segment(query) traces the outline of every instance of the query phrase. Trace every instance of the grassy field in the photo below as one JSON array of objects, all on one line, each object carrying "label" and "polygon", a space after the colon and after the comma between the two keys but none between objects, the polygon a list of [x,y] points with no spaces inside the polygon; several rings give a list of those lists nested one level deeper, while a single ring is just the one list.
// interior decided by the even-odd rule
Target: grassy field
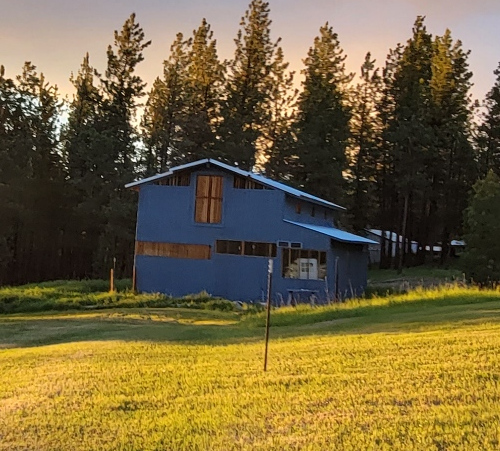
[{"label": "grassy field", "polygon": [[174,298],[160,294],[136,294],[131,291],[131,280],[118,280],[115,292],[109,292],[109,281],[101,280],[94,280],[72,281],[56,281],[12,287],[0,287],[0,314],[11,313],[41,312],[53,310],[59,311],[80,309],[79,310],[147,307],[151,308],[180,307],[214,310],[234,310],[234,304],[226,300],[215,298],[206,293],[202,293],[186,296],[182,298]]},{"label": "grassy field", "polygon": [[202,310],[137,308],[0,315],[0,450],[254,450],[258,449],[421,450],[498,450],[500,446],[500,292],[455,288],[413,292],[405,295],[373,299],[320,308],[281,309],[273,312],[268,373],[262,372],[263,356],[264,316]]},{"label": "grassy field", "polygon": [[399,275],[395,269],[369,269],[368,280],[369,292],[399,291],[403,291],[420,287],[434,287],[446,284],[464,281],[464,276],[460,270],[454,267],[446,268],[438,266],[416,266],[418,267],[404,268]]},{"label": "grassy field", "polygon": [[0,450],[251,450],[268,449],[327,450],[499,450],[500,442],[500,292],[455,288],[413,292],[405,295],[359,301],[328,307],[273,310],[268,373],[262,372],[263,356],[264,316],[204,310],[137,308],[0,315]]}]

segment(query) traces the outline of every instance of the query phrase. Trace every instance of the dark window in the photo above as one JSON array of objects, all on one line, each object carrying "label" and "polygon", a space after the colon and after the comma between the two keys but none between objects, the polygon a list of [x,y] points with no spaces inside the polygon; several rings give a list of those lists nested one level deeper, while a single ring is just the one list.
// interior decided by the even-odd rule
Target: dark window
[{"label": "dark window", "polygon": [[253,256],[276,257],[277,251],[277,247],[275,243],[257,242],[227,240],[216,240],[216,253],[227,254],[240,255]]},{"label": "dark window", "polygon": [[268,189],[267,187],[247,177],[234,176],[234,188],[239,189]]},{"label": "dark window", "polygon": [[221,223],[222,205],[222,190],[223,178],[220,176],[213,176],[199,175],[197,178],[196,194],[195,211],[195,221],[202,223]]},{"label": "dark window", "polygon": [[242,245],[242,241],[226,240],[216,240],[216,253],[241,255],[243,247]]},{"label": "dark window", "polygon": [[181,174],[158,180],[155,184],[166,186],[189,186],[191,178],[190,174]]},{"label": "dark window", "polygon": [[298,202],[296,204],[296,213],[299,214],[301,213],[301,204],[302,203]]},{"label": "dark window", "polygon": [[291,248],[299,249],[302,248],[302,243],[298,242],[291,242],[290,245]]},{"label": "dark window", "polygon": [[247,241],[244,244],[244,254],[250,256],[255,256],[276,257],[276,243],[255,242],[251,242]]},{"label": "dark window", "polygon": [[314,250],[294,249],[284,249],[282,251],[282,277],[288,278],[318,280],[324,280],[327,273],[327,267],[326,252]]},{"label": "dark window", "polygon": [[277,242],[278,247],[290,247],[290,243],[287,241],[278,241],[278,244]]}]

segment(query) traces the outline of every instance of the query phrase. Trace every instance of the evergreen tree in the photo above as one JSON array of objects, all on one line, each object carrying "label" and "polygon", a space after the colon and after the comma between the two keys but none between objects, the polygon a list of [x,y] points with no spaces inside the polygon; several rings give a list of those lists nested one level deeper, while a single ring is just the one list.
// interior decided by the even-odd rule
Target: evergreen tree
[{"label": "evergreen tree", "polygon": [[169,167],[182,163],[183,158],[180,150],[181,130],[186,112],[186,102],[188,58],[187,53],[190,43],[184,40],[182,33],[178,33],[170,49],[170,56],[164,63],[163,79],[157,78],[149,95],[142,121],[145,150],[143,157],[146,175],[163,172]]},{"label": "evergreen tree", "polygon": [[299,90],[293,88],[294,73],[288,70],[289,63],[285,61],[283,51],[281,47],[277,47],[276,54],[271,73],[272,85],[269,106],[271,114],[271,118],[267,126],[263,127],[265,150],[263,150],[266,161],[265,165],[266,175],[276,179],[291,180],[291,168],[293,167],[294,155],[294,139],[292,126],[295,120],[296,112],[294,108]]},{"label": "evergreen tree", "polygon": [[465,237],[466,247],[466,253],[461,258],[461,264],[468,278],[482,285],[490,285],[500,282],[500,243],[498,239],[500,232],[500,178],[490,169],[485,179],[478,181],[473,188],[474,193],[468,207],[465,212],[466,233]]},{"label": "evergreen tree", "polygon": [[245,169],[250,169],[256,164],[256,156],[263,138],[262,130],[272,119],[272,115],[269,105],[272,93],[272,80],[271,75],[278,42],[273,42],[270,35],[269,3],[259,0],[252,0],[245,14],[240,23],[241,28],[238,32],[235,42],[236,46],[234,57],[228,64],[229,70],[224,103],[221,112],[223,120],[218,134],[221,138],[221,147],[225,159]]},{"label": "evergreen tree", "polygon": [[442,247],[441,262],[445,261],[448,254],[451,235],[461,235],[463,212],[467,204],[467,196],[477,175],[474,152],[471,143],[471,121],[472,115],[470,97],[471,80],[472,74],[468,68],[467,58],[470,52],[463,52],[461,41],[453,42],[450,31],[446,30],[444,36],[435,38],[432,62],[431,94],[432,98],[431,111],[431,124],[434,131],[435,141],[432,153],[432,160],[428,164],[428,173],[433,175],[433,191],[439,195],[437,217],[433,220],[439,224]]},{"label": "evergreen tree", "polygon": [[71,197],[72,212],[71,219],[71,241],[68,246],[73,259],[69,264],[74,272],[81,277],[104,277],[102,273],[92,271],[99,238],[103,232],[107,220],[103,207],[109,203],[115,170],[115,164],[106,150],[112,147],[111,139],[106,130],[107,124],[102,115],[103,96],[94,84],[94,71],[87,53],[77,74],[70,78],[76,92],[69,106],[68,121],[62,132],[63,151],[67,169],[67,191]]},{"label": "evergreen tree", "polygon": [[303,73],[305,78],[302,84],[302,91],[299,95],[297,107],[297,119],[294,126],[297,139],[295,167],[293,169],[294,182],[307,191],[338,203],[342,203],[344,188],[343,171],[347,170],[346,151],[349,135],[350,110],[347,97],[347,86],[354,76],[345,72],[345,59],[337,35],[328,24],[320,28],[320,36],[316,37],[307,57],[304,61],[305,67]]},{"label": "evergreen tree", "polygon": [[[404,48],[396,69],[392,86],[394,92],[395,106],[393,119],[390,123],[388,133],[392,144],[395,183],[398,194],[399,223],[397,229],[405,244],[407,238],[411,239],[413,234],[408,232],[408,225],[418,223],[412,213],[418,212],[426,190],[430,187],[426,169],[426,160],[429,156],[434,137],[429,121],[430,88],[432,52],[432,37],[426,30],[423,17],[417,17],[413,30],[413,35]],[[406,247],[398,248],[397,267],[401,270]]]},{"label": "evergreen tree", "polygon": [[361,68],[361,81],[354,88],[352,94],[351,140],[349,148],[350,158],[350,195],[349,210],[352,217],[352,224],[355,230],[361,230],[373,222],[377,205],[375,196],[377,169],[380,163],[379,140],[381,130],[380,119],[375,108],[381,99],[380,86],[381,80],[370,54],[368,52]]},{"label": "evergreen tree", "polygon": [[500,62],[494,73],[495,77],[495,82],[493,86],[486,96],[484,104],[486,111],[482,119],[482,123],[479,128],[478,145],[480,152],[480,171],[483,176],[487,174],[491,168],[498,174],[500,174]]},{"label": "evergreen tree", "polygon": [[12,283],[42,280],[61,273],[62,265],[60,254],[64,220],[65,216],[63,210],[65,203],[62,170],[57,122],[60,116],[60,103],[58,99],[57,88],[47,83],[43,74],[37,72],[34,65],[27,61],[17,82],[5,78],[2,68],[0,79],[1,114],[0,151],[3,168],[0,172],[0,182],[4,215],[2,221],[7,236],[0,242],[0,246],[9,259],[0,264],[4,271],[4,277]]},{"label": "evergreen tree", "polygon": [[131,274],[134,236],[135,210],[135,198],[129,190],[125,190],[124,185],[135,178],[137,154],[136,148],[137,134],[133,125],[138,101],[144,94],[145,84],[135,72],[138,64],[144,60],[143,51],[150,45],[151,41],[146,41],[143,30],[135,19],[135,13],[131,15],[125,22],[121,31],[114,32],[114,45],[109,46],[107,52],[107,68],[101,81],[104,93],[104,99],[102,112],[109,144],[106,154],[109,161],[114,161],[114,174],[112,180],[102,182],[107,183],[110,194],[108,204],[103,207],[107,220],[99,245],[100,257],[95,266],[105,271],[112,266],[116,257],[117,275]]},{"label": "evergreen tree", "polygon": [[198,29],[194,30],[187,56],[188,63],[187,70],[185,99],[186,109],[181,127],[182,133],[182,138],[180,142],[180,152],[184,163],[208,157],[215,157],[216,133],[217,127],[220,121],[220,102],[225,74],[225,69],[218,59],[215,39],[208,23],[204,18]]}]

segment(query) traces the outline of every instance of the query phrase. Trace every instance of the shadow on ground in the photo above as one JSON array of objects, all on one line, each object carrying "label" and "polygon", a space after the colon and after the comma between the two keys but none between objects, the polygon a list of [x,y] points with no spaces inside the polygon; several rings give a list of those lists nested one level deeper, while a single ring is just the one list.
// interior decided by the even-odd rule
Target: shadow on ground
[{"label": "shadow on ground", "polygon": [[[145,309],[104,310],[93,312],[76,312],[6,315],[0,317],[0,349],[30,347],[73,342],[114,340],[164,342],[191,344],[209,344],[213,346],[263,341],[265,329],[263,316],[246,317],[230,312],[216,312],[181,309]],[[500,324],[500,302],[498,298],[486,298],[483,302],[465,303],[459,300],[455,303],[449,299],[444,302],[418,302],[396,305],[365,305],[350,309],[329,312],[319,309],[317,314],[312,310],[301,315],[301,311],[276,312],[271,321],[271,339],[286,339],[310,335],[394,333],[420,332],[453,328],[475,324]]]}]

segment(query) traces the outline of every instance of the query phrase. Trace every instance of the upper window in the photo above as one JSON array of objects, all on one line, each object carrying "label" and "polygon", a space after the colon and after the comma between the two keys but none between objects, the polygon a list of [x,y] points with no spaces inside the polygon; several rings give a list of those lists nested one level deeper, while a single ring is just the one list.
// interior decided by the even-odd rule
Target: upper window
[{"label": "upper window", "polygon": [[220,223],[222,215],[222,188],[223,180],[222,176],[198,175],[197,178],[195,207],[195,221],[201,223]]},{"label": "upper window", "polygon": [[234,179],[234,188],[239,189],[268,189],[267,187],[247,177],[235,176]]},{"label": "upper window", "polygon": [[161,179],[156,182],[156,184],[160,185],[169,186],[189,186],[190,184],[191,175],[189,173],[185,174],[182,174],[173,176],[166,178]]}]

